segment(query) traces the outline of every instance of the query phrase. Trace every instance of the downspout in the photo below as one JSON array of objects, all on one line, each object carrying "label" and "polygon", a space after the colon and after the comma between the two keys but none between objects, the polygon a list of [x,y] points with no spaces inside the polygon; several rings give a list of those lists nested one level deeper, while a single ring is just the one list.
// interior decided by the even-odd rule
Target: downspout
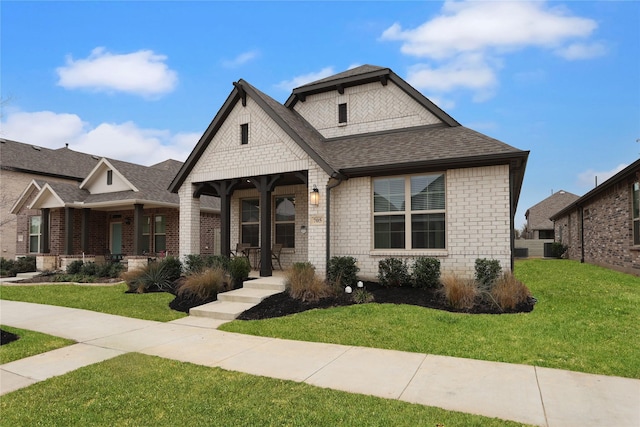
[{"label": "downspout", "polygon": [[332,189],[340,185],[344,181],[344,177],[342,175],[338,175],[337,180],[332,184],[328,184],[326,187],[326,245],[326,249],[325,278],[328,274],[328,266],[330,258],[330,239],[331,231],[330,233],[331,225],[331,200],[330,193]]},{"label": "downspout", "polygon": [[580,205],[578,210],[580,217],[580,232],[581,254],[581,263],[585,263],[585,258],[584,237],[584,208]]}]

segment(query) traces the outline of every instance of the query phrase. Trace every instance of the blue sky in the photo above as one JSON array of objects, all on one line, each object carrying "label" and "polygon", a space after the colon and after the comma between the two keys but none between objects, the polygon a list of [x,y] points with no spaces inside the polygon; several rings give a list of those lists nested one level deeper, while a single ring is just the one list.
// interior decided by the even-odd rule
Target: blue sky
[{"label": "blue sky", "polygon": [[52,148],[64,147],[148,165],[170,158],[184,161],[232,89],[232,82],[242,78],[283,103],[294,87],[365,63],[389,67],[464,125],[531,153],[516,217],[516,226],[522,226],[526,209],[560,189],[582,195],[599,183],[640,156],[640,3],[633,1],[498,2],[436,1],[279,2],[157,1],[123,2],[43,2],[3,0],[0,4],[1,59],[0,68],[2,109],[0,128],[1,137]]}]

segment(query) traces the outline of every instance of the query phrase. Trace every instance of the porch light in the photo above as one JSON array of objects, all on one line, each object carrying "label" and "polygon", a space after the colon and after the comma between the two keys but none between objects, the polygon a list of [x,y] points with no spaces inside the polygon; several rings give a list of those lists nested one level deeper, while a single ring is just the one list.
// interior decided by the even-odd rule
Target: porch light
[{"label": "porch light", "polygon": [[312,190],[310,193],[310,204],[315,206],[319,206],[320,196],[319,191],[316,185],[314,185]]},{"label": "porch light", "polygon": [[307,233],[307,229],[305,225],[302,225],[300,229],[300,231],[303,235]]}]

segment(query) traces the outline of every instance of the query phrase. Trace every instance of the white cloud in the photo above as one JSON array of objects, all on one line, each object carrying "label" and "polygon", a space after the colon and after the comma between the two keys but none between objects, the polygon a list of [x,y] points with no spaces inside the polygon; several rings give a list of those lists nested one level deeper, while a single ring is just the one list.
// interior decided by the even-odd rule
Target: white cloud
[{"label": "white cloud", "polygon": [[314,81],[319,80],[332,75],[335,74],[333,67],[325,67],[319,71],[297,76],[289,80],[282,81],[275,86],[279,88],[290,92],[293,89]]},{"label": "white cloud", "polygon": [[259,52],[254,50],[255,51],[250,51],[242,53],[230,60],[224,60],[222,63],[224,67],[229,68],[235,68],[240,66],[256,58],[259,54]]},{"label": "white cloud", "polygon": [[595,186],[595,180],[597,176],[598,185],[599,185],[616,174],[621,171],[629,165],[626,164],[620,164],[611,170],[607,171],[596,171],[592,169],[587,170],[578,174],[578,178],[577,183],[582,187],[588,188]]},{"label": "white cloud", "polygon": [[176,71],[170,69],[165,62],[168,58],[163,55],[159,55],[150,50],[143,50],[126,54],[115,54],[107,52],[102,46],[94,49],[86,59],[74,60],[70,55],[67,59],[65,66],[57,68],[59,78],[58,85],[68,89],[75,89],[82,88],[105,92],[123,92],[150,97],[161,95],[172,91],[177,84],[178,80]]},{"label": "white cloud", "polygon": [[76,114],[60,114],[49,111],[40,112],[14,112],[7,115],[6,120],[1,123],[2,137],[26,143],[54,149],[63,148],[67,142],[70,149],[77,151],[145,165],[150,165],[170,159],[184,161],[199,140],[201,134],[191,133],[183,133],[173,134],[167,130],[142,128],[132,122],[118,123],[102,123],[94,127],[84,121]]},{"label": "white cloud", "polygon": [[570,60],[576,60],[589,59],[605,55],[607,52],[607,48],[602,42],[596,42],[592,43],[574,43],[556,50],[555,53],[565,59]]},{"label": "white cloud", "polygon": [[[597,23],[591,19],[571,15],[565,8],[550,6],[543,1],[446,1],[438,15],[415,28],[405,29],[398,23],[394,23],[382,33],[380,39],[386,41],[401,41],[401,53],[419,58],[429,63],[416,64],[409,73],[419,87],[445,92],[463,88],[473,91],[475,100],[482,101],[492,96],[498,84],[497,73],[503,58],[510,52],[535,47],[549,50],[567,59],[584,59],[604,54],[606,50],[603,44],[586,42],[578,43],[576,39],[586,40],[597,29]],[[440,83],[434,79],[444,79]]]}]

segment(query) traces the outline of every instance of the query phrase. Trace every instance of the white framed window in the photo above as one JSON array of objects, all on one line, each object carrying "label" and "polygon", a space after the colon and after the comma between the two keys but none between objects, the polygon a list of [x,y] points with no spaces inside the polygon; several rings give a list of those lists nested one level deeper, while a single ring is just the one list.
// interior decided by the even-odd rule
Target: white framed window
[{"label": "white framed window", "polygon": [[150,253],[150,247],[151,225],[151,216],[143,216],[142,231],[141,249],[143,253]]},{"label": "white framed window", "polygon": [[107,173],[107,185],[112,185],[113,181],[113,172],[112,170],[108,170]]},{"label": "white framed window", "polygon": [[41,226],[42,220],[41,216],[33,216],[29,218],[29,253],[39,253],[40,249],[41,230]]},{"label": "white framed window", "polygon": [[166,215],[155,215],[154,220],[154,250],[156,253],[166,251]]},{"label": "white framed window", "polygon": [[379,178],[373,179],[373,197],[374,249],[446,249],[446,200],[445,173],[430,174]]},{"label": "white framed window", "polygon": [[243,199],[241,202],[241,241],[254,247],[259,247],[260,216],[260,208],[259,199]]},{"label": "white framed window", "polygon": [[635,182],[632,186],[632,211],[633,245],[640,245],[640,182]]},{"label": "white framed window", "polygon": [[274,208],[275,212],[274,217],[275,233],[275,244],[283,244],[283,248],[295,248],[295,196],[279,196],[275,198]]}]

